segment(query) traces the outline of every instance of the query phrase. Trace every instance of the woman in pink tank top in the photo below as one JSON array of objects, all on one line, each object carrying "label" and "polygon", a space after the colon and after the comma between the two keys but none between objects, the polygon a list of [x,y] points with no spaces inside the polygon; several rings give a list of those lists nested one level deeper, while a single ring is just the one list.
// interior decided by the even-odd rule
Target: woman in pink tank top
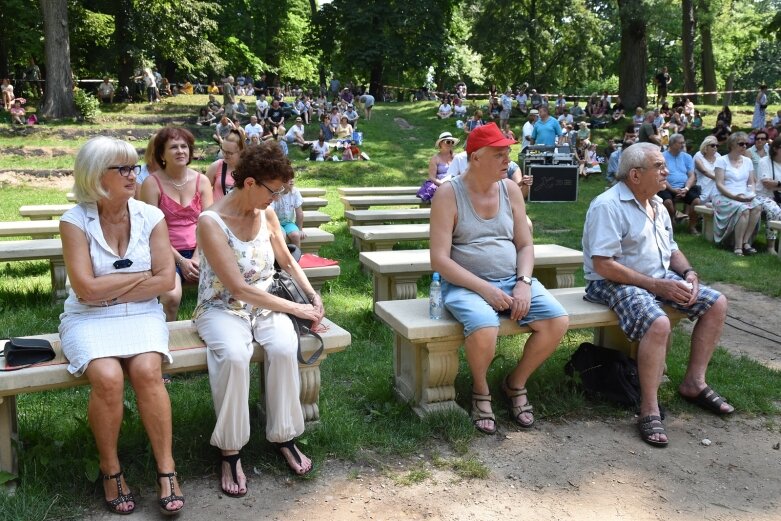
[{"label": "woman in pink tank top", "polygon": [[165,127],[154,138],[154,156],[160,168],[145,180],[141,189],[141,200],[162,210],[166,222],[174,260],[179,276],[175,278],[175,285],[172,290],[161,295],[160,302],[163,306],[167,321],[176,321],[184,283],[197,283],[199,278],[199,264],[195,232],[198,217],[202,210],[211,206],[213,199],[211,185],[205,175],[188,168],[192,158],[194,146],[194,137],[187,129],[173,127]]},{"label": "woman in pink tank top", "polygon": [[238,130],[231,129],[227,136],[223,140],[221,146],[223,158],[219,159],[211,164],[206,171],[206,177],[208,178],[213,189],[213,201],[217,202],[234,187],[233,173],[238,162],[240,155],[244,148],[244,142]]}]

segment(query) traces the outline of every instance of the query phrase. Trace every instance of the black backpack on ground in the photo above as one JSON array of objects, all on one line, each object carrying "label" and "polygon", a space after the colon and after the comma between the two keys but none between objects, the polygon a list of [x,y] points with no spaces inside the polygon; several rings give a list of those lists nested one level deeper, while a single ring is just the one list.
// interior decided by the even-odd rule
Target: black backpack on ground
[{"label": "black backpack on ground", "polygon": [[582,343],[574,353],[564,367],[565,373],[571,377],[577,372],[580,379],[580,385],[588,397],[602,398],[620,405],[631,407],[639,406],[641,397],[638,371],[636,361],[630,358],[620,351],[599,346],[589,343]]}]

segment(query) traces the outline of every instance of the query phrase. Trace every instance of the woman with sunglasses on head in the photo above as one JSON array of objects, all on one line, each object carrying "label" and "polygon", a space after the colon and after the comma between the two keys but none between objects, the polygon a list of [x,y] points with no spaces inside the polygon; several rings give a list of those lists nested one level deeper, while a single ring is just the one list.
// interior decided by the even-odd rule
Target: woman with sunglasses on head
[{"label": "woman with sunglasses on head", "polygon": [[[249,361],[253,353],[253,339],[265,350],[265,383],[266,437],[277,449],[297,476],[311,472],[312,462],[295,446],[295,438],[304,433],[304,415],[299,401],[300,385],[297,357],[298,339],[289,314],[312,321],[315,328],[324,316],[322,301],[287,248],[284,234],[271,203],[286,192],[286,184],[294,175],[290,162],[276,143],[268,142],[245,149],[234,173],[235,185],[233,190],[201,215],[198,224],[198,241],[202,256],[202,269],[194,321],[200,335],[207,345],[207,363],[217,421],[210,442],[221,451],[221,489],[227,496],[240,497],[247,493],[247,479],[242,468],[239,451],[249,442],[250,430],[249,399],[250,377]],[[311,304],[298,304],[269,294],[275,262],[291,275],[308,296]]]},{"label": "woman with sunglasses on head", "polygon": [[417,192],[417,196],[426,202],[430,202],[439,186],[451,178],[447,173],[454,156],[453,147],[460,141],[456,138],[454,138],[450,132],[443,132],[436,141],[435,146],[439,151],[431,157],[428,167],[428,178]]},{"label": "woman with sunglasses on head", "polygon": [[219,200],[231,190],[234,186],[233,173],[238,162],[241,151],[244,149],[244,141],[239,131],[235,129],[231,129],[228,134],[223,140],[221,144],[222,157],[210,165],[207,169],[205,174],[213,188],[213,201],[215,202]]},{"label": "woman with sunglasses on head", "polygon": [[734,132],[727,140],[728,154],[717,159],[714,166],[715,180],[717,191],[713,198],[714,216],[714,239],[717,244],[728,241],[730,237],[734,238],[734,254],[738,256],[749,255],[757,252],[752,245],[752,239],[761,214],[761,207],[756,199],[752,161],[743,154],[748,146],[748,136],[743,132]]},{"label": "woman with sunglasses on head", "polygon": [[163,384],[161,363],[172,361],[168,348],[168,329],[157,296],[174,288],[174,272],[167,227],[161,210],[133,199],[139,168],[135,148],[126,142],[108,137],[97,137],[88,141],[77,154],[74,169],[74,191],[78,204],[62,216],[60,223],[63,253],[71,286],[59,327],[63,352],[69,362],[68,371],[77,376],[86,375],[91,385],[88,409],[88,421],[95,437],[106,506],[111,513],[128,514],[134,511],[136,502],[124,478],[117,452],[117,444],[122,421],[125,372],[136,393],[139,414],[146,429],[157,465],[160,509],[166,514],[178,513],[185,503],[177,483],[172,450],[172,429],[170,400]]},{"label": "woman with sunglasses on head", "polygon": [[[770,146],[768,155],[760,159],[757,174],[757,200],[766,214],[767,221],[781,220],[781,136],[775,138]],[[776,231],[766,226],[767,249],[768,253],[775,253],[777,235]]]},{"label": "woman with sunglasses on head", "polygon": [[141,200],[162,210],[166,220],[176,270],[179,276],[175,278],[175,288],[159,296],[168,321],[176,321],[181,298],[183,283],[197,283],[199,276],[199,258],[196,249],[196,226],[198,217],[202,210],[211,206],[213,198],[211,184],[206,176],[188,167],[192,159],[194,147],[194,137],[187,129],[174,127],[165,127],[157,133],[154,139],[154,156],[159,166],[158,170],[150,175],[144,182],[141,189]]}]

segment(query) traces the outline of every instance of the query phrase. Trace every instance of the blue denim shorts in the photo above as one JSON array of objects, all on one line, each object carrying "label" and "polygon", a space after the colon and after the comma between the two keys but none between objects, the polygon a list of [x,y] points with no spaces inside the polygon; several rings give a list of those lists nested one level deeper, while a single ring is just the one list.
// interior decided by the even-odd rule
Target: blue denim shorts
[{"label": "blue denim shorts", "polygon": [[300,231],[298,227],[294,222],[287,221],[285,222],[280,222],[280,225],[287,236],[291,233]]},{"label": "blue denim shorts", "polygon": [[[464,325],[464,336],[467,337],[476,330],[488,327],[499,327],[499,314],[477,293],[465,288],[442,281],[443,299],[445,306],[455,319]],[[530,309],[527,315],[518,320],[518,324],[523,326],[536,321],[549,319],[568,315],[563,307],[536,278],[532,278]],[[517,282],[517,278],[513,276],[506,279],[488,282],[510,295]]]}]

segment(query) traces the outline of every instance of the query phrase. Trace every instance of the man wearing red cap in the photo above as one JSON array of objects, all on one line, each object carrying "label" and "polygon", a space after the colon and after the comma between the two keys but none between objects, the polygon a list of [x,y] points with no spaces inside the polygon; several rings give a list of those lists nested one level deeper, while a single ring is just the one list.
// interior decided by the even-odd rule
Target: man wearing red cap
[{"label": "man wearing red cap", "polygon": [[533,244],[520,187],[507,177],[510,147],[517,141],[505,137],[493,122],[472,131],[466,145],[469,167],[465,173],[440,186],[432,201],[430,235],[432,269],[441,274],[444,305],[453,317],[464,325],[466,358],[473,378],[471,417],[476,428],[486,434],[496,433],[496,425],[486,373],[495,353],[500,312],[523,325],[527,325],[533,330],[526,343],[519,363],[503,380],[502,389],[509,401],[512,421],[525,428],[531,427],[534,421],[531,406],[526,396],[526,382],[531,375],[554,351],[568,328],[567,312],[532,275],[534,261]]}]

